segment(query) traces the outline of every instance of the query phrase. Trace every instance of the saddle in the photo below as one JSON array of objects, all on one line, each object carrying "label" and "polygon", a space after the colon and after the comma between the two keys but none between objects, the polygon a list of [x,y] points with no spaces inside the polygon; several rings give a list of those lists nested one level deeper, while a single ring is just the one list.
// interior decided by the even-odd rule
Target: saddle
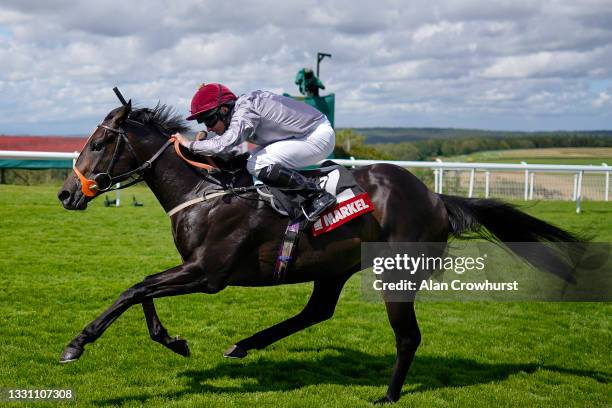
[{"label": "saddle", "polygon": [[[313,179],[320,187],[336,197],[337,203],[340,203],[366,193],[357,183],[350,171],[332,161],[328,160],[322,164],[319,168],[308,170],[301,170],[298,172],[310,179]],[[280,214],[295,219],[299,218],[302,214],[301,206],[306,200],[305,196],[287,189],[281,189],[272,187],[262,184],[255,184],[257,191],[261,198],[267,201],[271,207]]]},{"label": "saddle", "polygon": [[[334,229],[363,214],[373,211],[374,207],[365,191],[358,185],[351,172],[344,167],[328,159],[319,168],[298,171],[303,175],[315,181],[320,187],[336,197],[337,204],[323,213],[312,225],[312,234],[316,236]],[[226,190],[238,193],[255,190],[259,196],[259,199],[265,202],[276,212],[287,217],[292,221],[304,220],[302,206],[308,198],[301,193],[288,189],[271,187],[253,179],[244,166],[248,153],[236,157],[230,161],[214,159],[222,172],[220,179]],[[302,227],[310,223],[303,222]]]}]

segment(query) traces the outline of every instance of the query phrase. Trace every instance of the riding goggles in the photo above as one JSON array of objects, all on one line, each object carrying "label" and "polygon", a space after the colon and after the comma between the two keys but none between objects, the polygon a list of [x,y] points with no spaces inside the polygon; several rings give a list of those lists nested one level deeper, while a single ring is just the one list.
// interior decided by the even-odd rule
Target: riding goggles
[{"label": "riding goggles", "polygon": [[197,118],[197,121],[199,124],[204,123],[204,125],[208,128],[210,128],[214,126],[220,118],[219,109],[215,109],[214,111],[207,115],[201,118]]}]

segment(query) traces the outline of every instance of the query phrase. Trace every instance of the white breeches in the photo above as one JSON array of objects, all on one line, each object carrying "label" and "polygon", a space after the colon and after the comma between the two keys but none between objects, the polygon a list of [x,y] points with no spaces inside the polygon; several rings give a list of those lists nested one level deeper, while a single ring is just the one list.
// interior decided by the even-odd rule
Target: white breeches
[{"label": "white breeches", "polygon": [[279,164],[285,167],[293,169],[297,169],[310,166],[328,157],[333,151],[335,143],[335,133],[328,120],[324,119],[312,133],[304,137],[297,139],[289,139],[275,142],[263,147],[259,147],[252,152],[247,162],[247,169],[254,178],[261,169],[270,165]]}]

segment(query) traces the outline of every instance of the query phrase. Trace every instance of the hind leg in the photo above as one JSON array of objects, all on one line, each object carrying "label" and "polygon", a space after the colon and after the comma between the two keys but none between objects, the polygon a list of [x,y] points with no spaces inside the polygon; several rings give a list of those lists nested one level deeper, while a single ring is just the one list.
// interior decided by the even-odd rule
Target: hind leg
[{"label": "hind leg", "polygon": [[394,402],[399,400],[404,382],[409,369],[421,340],[420,332],[414,310],[414,304],[410,302],[386,302],[385,304],[389,320],[394,331],[396,340],[396,351],[397,355],[388,389],[385,397],[377,402]]},{"label": "hind leg", "polygon": [[313,292],[307,304],[301,312],[290,318],[240,341],[228,349],[224,354],[225,357],[234,358],[244,358],[247,354],[248,350],[255,349],[261,349],[279,340],[313,325],[331,318],[333,314],[342,289],[348,278],[353,273],[349,273],[345,275],[334,279],[322,281],[315,281]]}]

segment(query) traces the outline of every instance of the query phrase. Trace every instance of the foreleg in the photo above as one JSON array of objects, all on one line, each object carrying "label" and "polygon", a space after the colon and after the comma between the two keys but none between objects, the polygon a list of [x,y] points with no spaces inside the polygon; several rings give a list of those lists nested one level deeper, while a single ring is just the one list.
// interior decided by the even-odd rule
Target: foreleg
[{"label": "foreleg", "polygon": [[60,359],[62,363],[77,360],[83,352],[86,344],[94,342],[115,320],[131,306],[155,298],[201,292],[211,292],[206,276],[200,266],[193,264],[184,264],[152,276],[135,285],[123,292],[114,304],[88,325],[66,347]]},{"label": "foreleg", "polygon": [[190,355],[188,344],[186,340],[182,339],[177,336],[173,337],[169,336],[167,331],[160,321],[156,311],[154,303],[152,299],[149,299],[142,302],[142,305],[149,332],[151,339],[163,345],[176,353],[186,357]]}]

